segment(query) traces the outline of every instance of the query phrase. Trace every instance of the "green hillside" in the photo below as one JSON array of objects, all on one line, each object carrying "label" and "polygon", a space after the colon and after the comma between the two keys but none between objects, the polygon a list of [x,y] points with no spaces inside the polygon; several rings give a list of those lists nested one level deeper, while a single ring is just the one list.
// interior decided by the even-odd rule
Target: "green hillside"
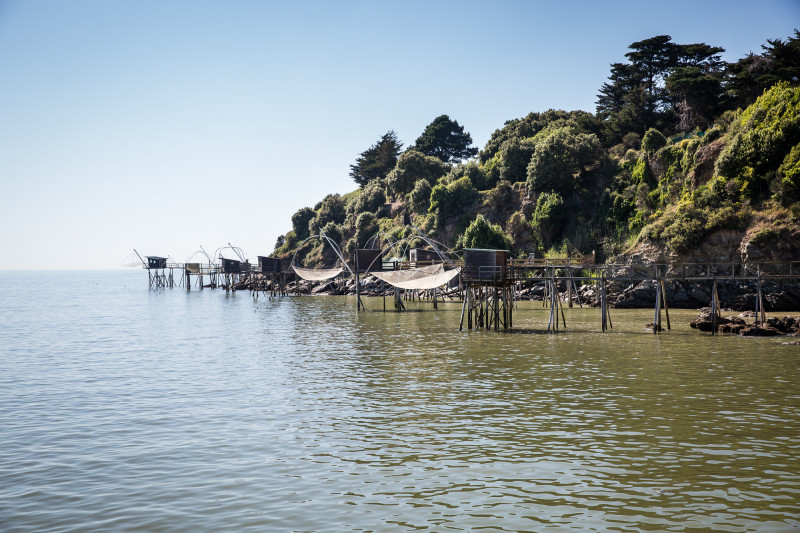
[{"label": "green hillside", "polygon": [[[608,261],[622,254],[650,261],[669,259],[730,261],[800,258],[800,35],[768,41],[760,55],[752,54],[732,64],[720,60],[722,49],[701,43],[685,45],[673,43],[669,36],[659,36],[630,45],[626,63],[612,64],[609,80],[599,91],[596,112],[550,110],[507,121],[480,150],[472,146],[471,135],[446,114],[436,118],[405,151],[392,130],[358,156],[349,173],[359,187],[348,195],[326,195],[316,206],[299,209],[292,218],[292,230],[277,240],[275,254],[288,256],[308,237],[323,232],[350,253],[380,231],[398,238],[412,235],[412,225],[451,248],[477,247],[508,248],[515,256],[596,253],[599,261]],[[318,242],[308,242],[298,253],[301,262],[313,265],[333,260],[332,252]]]}]

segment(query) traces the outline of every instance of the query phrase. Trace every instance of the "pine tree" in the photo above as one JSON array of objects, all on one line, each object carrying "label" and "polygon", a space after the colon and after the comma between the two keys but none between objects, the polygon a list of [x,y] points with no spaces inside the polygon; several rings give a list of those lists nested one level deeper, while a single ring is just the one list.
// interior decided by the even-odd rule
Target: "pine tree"
[{"label": "pine tree", "polygon": [[395,132],[392,130],[383,135],[379,141],[363,152],[359,156],[354,164],[350,166],[350,176],[361,188],[373,180],[385,178],[388,173],[395,167],[403,144],[398,140]]}]

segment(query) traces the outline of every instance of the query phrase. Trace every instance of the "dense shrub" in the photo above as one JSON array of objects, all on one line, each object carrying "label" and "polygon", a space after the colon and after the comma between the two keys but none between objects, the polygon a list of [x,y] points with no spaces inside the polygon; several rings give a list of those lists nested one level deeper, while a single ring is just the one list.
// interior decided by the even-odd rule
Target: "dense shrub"
[{"label": "dense shrub", "polygon": [[558,193],[543,193],[538,196],[535,209],[531,218],[531,225],[535,233],[539,235],[545,246],[547,246],[560,235],[560,226],[566,215],[564,200]]},{"label": "dense shrub", "polygon": [[514,205],[514,200],[515,192],[512,187],[511,183],[505,180],[501,180],[487,195],[485,200],[485,204],[492,209],[498,211],[502,211]]},{"label": "dense shrub", "polygon": [[351,205],[351,209],[356,215],[361,213],[368,212],[373,213],[377,215],[383,209],[386,202],[386,197],[381,180],[373,180],[363,188],[355,201]]},{"label": "dense shrub", "polygon": [[715,171],[720,175],[740,179],[746,187],[751,196],[764,189],[753,184],[758,180],[769,176],[771,172],[777,171],[794,146],[800,143],[800,87],[791,87],[785,83],[780,83],[768,90],[752,105],[743,111],[732,123],[729,130],[730,140],[718,158]]},{"label": "dense shrub", "polygon": [[414,188],[410,194],[409,201],[411,210],[417,213],[425,213],[428,211],[430,204],[430,200],[432,189],[430,183],[426,180],[422,179],[417,181]]},{"label": "dense shrub", "polygon": [[646,132],[641,142],[641,146],[642,150],[648,153],[654,153],[667,144],[667,139],[661,132],[653,128],[649,128]]},{"label": "dense shrub", "polygon": [[787,206],[795,202],[800,201],[800,144],[796,144],[786,156],[778,170],[778,175],[781,180],[781,189],[778,195],[778,199],[782,201]]},{"label": "dense shrub", "polygon": [[463,177],[469,178],[474,188],[480,190],[489,189],[493,187],[497,180],[496,178],[491,178],[487,176],[485,168],[474,161],[469,162],[452,167],[448,173],[438,181],[441,183],[449,184]]},{"label": "dense shrub", "polygon": [[341,225],[334,222],[328,222],[322,229],[322,233],[336,243],[341,244],[344,237],[344,231]]},{"label": "dense shrub", "polygon": [[432,156],[427,156],[415,150],[408,150],[399,157],[396,166],[388,175],[386,179],[387,187],[392,194],[399,195],[409,194],[418,180],[425,179],[433,186],[448,170],[448,166],[439,159]]},{"label": "dense shrub", "polygon": [[597,163],[602,155],[602,149],[596,135],[580,133],[575,135],[566,127],[552,130],[541,138],[537,138],[536,145],[527,170],[528,179],[527,183],[530,190],[537,192],[555,192],[567,194],[576,189],[578,184],[576,176],[587,168]]},{"label": "dense shrub", "polygon": [[355,225],[355,232],[354,236],[357,246],[364,247],[369,239],[378,232],[379,228],[376,215],[369,212],[365,212],[358,215]]},{"label": "dense shrub", "polygon": [[309,235],[309,223],[316,215],[315,210],[305,207],[300,209],[292,215],[291,220],[294,234],[301,240],[307,238]]},{"label": "dense shrub", "polygon": [[461,239],[461,247],[466,248],[503,249],[507,250],[511,248],[511,244],[508,237],[499,225],[490,224],[482,215],[478,215],[469,225],[465,231]]},{"label": "dense shrub", "polygon": [[309,223],[309,228],[310,234],[315,235],[319,233],[328,223],[342,224],[346,217],[346,212],[344,202],[341,196],[337,194],[330,194],[321,201],[314,217]]},{"label": "dense shrub", "polygon": [[433,212],[438,211],[439,217],[448,217],[465,210],[470,209],[478,197],[477,190],[472,186],[472,182],[466,176],[448,184],[441,184],[434,186],[431,192],[429,212]]},{"label": "dense shrub", "polygon": [[514,137],[503,143],[499,152],[500,166],[499,179],[511,182],[526,181],[527,177],[527,169],[535,149],[534,138],[522,139]]}]

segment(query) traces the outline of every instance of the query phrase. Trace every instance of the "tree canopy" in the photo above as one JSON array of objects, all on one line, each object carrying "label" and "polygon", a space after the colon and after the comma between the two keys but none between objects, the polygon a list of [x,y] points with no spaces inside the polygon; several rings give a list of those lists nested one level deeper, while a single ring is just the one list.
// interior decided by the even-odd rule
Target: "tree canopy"
[{"label": "tree canopy", "polygon": [[441,115],[429,124],[415,143],[413,148],[421,153],[438,158],[445,163],[456,162],[475,156],[478,152],[477,147],[472,147],[472,138],[457,121],[451,120],[448,115]]},{"label": "tree canopy", "polygon": [[374,180],[386,177],[391,170],[395,167],[403,144],[398,140],[395,132],[391,130],[380,138],[380,140],[359,155],[354,165],[350,165],[350,176],[359,186],[363,186]]},{"label": "tree canopy", "polygon": [[396,195],[403,195],[411,192],[418,180],[423,179],[427,180],[432,186],[447,172],[448,166],[436,157],[429,156],[415,150],[408,150],[399,157],[396,166],[388,175],[386,180],[389,191]]}]

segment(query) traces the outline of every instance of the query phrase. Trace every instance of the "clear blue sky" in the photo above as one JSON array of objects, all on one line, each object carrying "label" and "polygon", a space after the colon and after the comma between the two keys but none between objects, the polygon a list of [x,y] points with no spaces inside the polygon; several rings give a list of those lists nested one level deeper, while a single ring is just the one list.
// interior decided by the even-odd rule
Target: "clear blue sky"
[{"label": "clear blue sky", "polygon": [[348,176],[349,164],[384,133],[393,128],[406,146],[437,116],[446,113],[465,127],[479,147],[507,120],[550,108],[594,110],[596,95],[613,62],[623,61],[629,43],[666,33],[679,43],[703,42],[726,48],[725,59],[732,61],[760,48],[769,38],[787,38],[800,23],[799,0],[628,2],[441,1],[365,2],[328,1],[0,0],[0,269],[66,269],[117,268],[134,247],[146,255],[168,255],[182,262],[201,245],[210,252],[231,242],[252,258],[271,252],[277,236],[291,229],[290,216],[301,207],[312,206],[330,192],[347,193],[356,187]]}]

